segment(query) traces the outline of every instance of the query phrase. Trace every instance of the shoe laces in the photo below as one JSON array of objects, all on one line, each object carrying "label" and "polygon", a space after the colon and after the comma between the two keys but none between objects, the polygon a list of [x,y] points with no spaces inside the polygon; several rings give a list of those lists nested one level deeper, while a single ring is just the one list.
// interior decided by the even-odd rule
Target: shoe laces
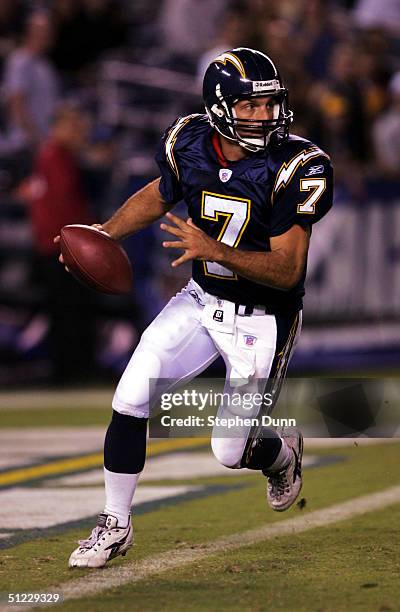
[{"label": "shoe laces", "polygon": [[270,475],[269,474],[268,481],[270,493],[273,497],[278,497],[282,496],[286,492],[287,494],[290,490],[290,484],[288,478],[288,472],[287,468],[280,471]]},{"label": "shoe laces", "polygon": [[101,535],[107,531],[107,528],[97,525],[95,525],[97,526],[93,529],[89,538],[81,540],[78,541],[80,548],[90,549],[91,548],[96,544],[99,539]]}]

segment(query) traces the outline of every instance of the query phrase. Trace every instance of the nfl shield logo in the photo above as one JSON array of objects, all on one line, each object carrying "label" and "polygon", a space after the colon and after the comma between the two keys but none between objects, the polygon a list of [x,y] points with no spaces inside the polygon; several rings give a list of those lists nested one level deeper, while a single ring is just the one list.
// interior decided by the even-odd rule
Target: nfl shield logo
[{"label": "nfl shield logo", "polygon": [[247,346],[254,346],[256,342],[257,338],[254,336],[249,335],[245,335],[244,338],[246,347]]},{"label": "nfl shield logo", "polygon": [[226,182],[231,178],[232,172],[230,169],[226,169],[224,168],[219,170],[219,177],[222,182]]}]

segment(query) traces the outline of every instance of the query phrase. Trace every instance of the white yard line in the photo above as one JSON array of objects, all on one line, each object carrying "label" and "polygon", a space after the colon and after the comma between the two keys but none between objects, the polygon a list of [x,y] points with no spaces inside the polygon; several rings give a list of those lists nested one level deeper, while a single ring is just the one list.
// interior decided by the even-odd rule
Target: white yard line
[{"label": "white yard line", "polygon": [[[0,491],[0,524],[3,529],[15,530],[23,525],[24,529],[43,529],[66,523],[70,521],[82,520],[95,515],[104,504],[104,486],[87,488],[82,487],[54,488],[13,487]],[[191,494],[197,494],[203,490],[205,486],[197,485],[153,486],[139,486],[135,495],[136,502],[138,506],[148,503],[166,500],[170,498]]]},{"label": "white yard line", "polygon": [[[261,527],[219,538],[211,542],[181,549],[167,551],[158,555],[138,561],[133,560],[117,567],[110,566],[100,571],[93,570],[89,575],[85,575],[66,583],[45,588],[46,593],[55,592],[63,593],[64,601],[95,595],[105,590],[139,582],[162,572],[179,569],[191,563],[198,562],[219,553],[227,552],[268,540],[278,536],[292,535],[304,532],[318,527],[322,527],[352,518],[400,502],[400,485],[385,490],[356,498],[299,516]],[[31,605],[12,606],[13,611],[30,609]],[[0,612],[10,612],[10,607],[2,606]],[[79,570],[71,570],[78,574]],[[135,555],[133,550],[130,555]]]}]

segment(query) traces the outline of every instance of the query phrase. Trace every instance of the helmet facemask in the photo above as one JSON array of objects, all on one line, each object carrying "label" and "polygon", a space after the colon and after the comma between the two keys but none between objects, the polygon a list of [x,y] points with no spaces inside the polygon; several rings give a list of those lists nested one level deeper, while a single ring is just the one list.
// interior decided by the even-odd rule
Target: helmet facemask
[{"label": "helmet facemask", "polygon": [[[220,104],[214,104],[211,109],[206,108],[210,121],[214,128],[226,138],[235,142],[250,152],[257,152],[265,150],[271,141],[278,142],[287,138],[289,131],[289,126],[293,119],[293,113],[288,110],[288,97],[287,90],[283,88],[278,92],[269,94],[265,93],[254,96],[243,96],[243,98],[236,98],[229,101],[222,96],[217,86],[216,94]],[[253,97],[260,97],[269,95],[276,100],[273,112],[273,119],[267,120],[242,119],[237,117],[234,106],[240,99],[250,99]]]}]

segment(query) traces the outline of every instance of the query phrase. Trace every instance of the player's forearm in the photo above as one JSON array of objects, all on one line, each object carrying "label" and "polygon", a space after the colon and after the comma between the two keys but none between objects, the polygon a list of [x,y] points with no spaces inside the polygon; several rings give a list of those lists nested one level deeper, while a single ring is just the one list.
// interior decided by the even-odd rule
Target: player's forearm
[{"label": "player's forearm", "polygon": [[156,179],[137,192],[124,203],[106,223],[102,224],[103,229],[111,235],[114,239],[119,240],[144,228],[163,216],[169,207],[163,200],[159,191],[159,185],[160,179]]},{"label": "player's forearm", "polygon": [[292,288],[298,281],[301,275],[303,268],[303,264],[294,260],[294,258],[289,256],[287,252],[282,249],[269,252],[258,252],[244,251],[232,248],[220,243],[219,244],[214,261],[224,266],[233,272],[252,281],[286,291]]}]

